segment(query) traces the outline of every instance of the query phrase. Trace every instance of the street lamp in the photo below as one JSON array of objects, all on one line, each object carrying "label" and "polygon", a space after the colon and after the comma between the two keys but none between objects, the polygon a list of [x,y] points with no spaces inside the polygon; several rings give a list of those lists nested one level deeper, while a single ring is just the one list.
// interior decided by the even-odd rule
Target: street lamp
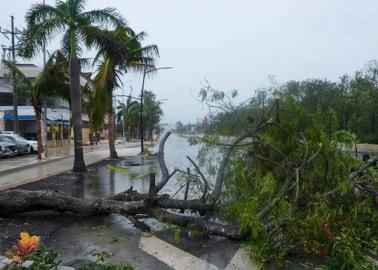
[{"label": "street lamp", "polygon": [[267,96],[267,91],[263,90],[258,90],[256,91],[257,97],[258,99],[260,104],[262,104],[262,114],[264,118],[265,115],[265,100]]},{"label": "street lamp", "polygon": [[143,73],[143,78],[141,92],[141,96],[140,101],[141,105],[140,110],[140,131],[141,149],[141,154],[143,153],[144,149],[144,139],[143,120],[143,106],[144,88],[146,74],[160,70],[167,69],[173,69],[173,67],[166,67],[154,68],[147,70],[148,66],[145,66]]},{"label": "street lamp", "polygon": [[279,108],[280,110],[279,104],[280,106],[280,101],[283,97],[283,92],[279,90],[275,90],[273,93],[273,97],[272,95],[273,100],[275,100],[276,104],[276,116],[277,122],[280,122],[279,113]]}]

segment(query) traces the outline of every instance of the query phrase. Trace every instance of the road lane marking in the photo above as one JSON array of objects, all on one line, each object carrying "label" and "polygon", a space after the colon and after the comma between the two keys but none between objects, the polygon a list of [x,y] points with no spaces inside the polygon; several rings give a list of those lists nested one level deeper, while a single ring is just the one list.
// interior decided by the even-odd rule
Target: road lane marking
[{"label": "road lane marking", "polygon": [[146,237],[142,236],[139,243],[139,247],[144,251],[149,254],[163,262],[176,270],[219,270],[219,268],[215,266],[176,247],[154,236],[150,236]]}]

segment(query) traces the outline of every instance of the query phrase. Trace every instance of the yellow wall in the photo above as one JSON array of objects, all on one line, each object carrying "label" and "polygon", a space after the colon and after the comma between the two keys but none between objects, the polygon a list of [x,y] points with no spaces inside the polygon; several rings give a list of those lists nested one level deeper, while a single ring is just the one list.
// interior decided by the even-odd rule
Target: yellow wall
[{"label": "yellow wall", "polygon": [[[83,142],[84,145],[89,145],[90,143],[89,135],[90,131],[90,129],[88,128],[82,128],[82,132]],[[72,127],[71,134],[71,138],[73,141],[74,135],[73,129]]]},{"label": "yellow wall", "polygon": [[90,129],[88,128],[84,128],[82,129],[83,143],[84,145],[88,145],[90,144],[89,133],[90,133]]}]

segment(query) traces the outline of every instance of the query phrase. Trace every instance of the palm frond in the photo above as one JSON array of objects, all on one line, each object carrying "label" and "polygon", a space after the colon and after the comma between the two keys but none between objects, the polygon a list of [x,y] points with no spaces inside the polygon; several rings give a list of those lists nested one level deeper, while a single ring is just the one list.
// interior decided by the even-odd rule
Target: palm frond
[{"label": "palm frond", "polygon": [[18,44],[17,48],[18,54],[22,57],[27,58],[31,58],[39,52],[41,48],[43,48],[44,44],[52,38],[57,33],[64,30],[65,26],[62,21],[58,18],[52,18],[44,21],[38,24],[28,25],[27,29],[23,33]]},{"label": "palm frond", "polygon": [[128,24],[125,18],[113,8],[108,7],[108,8],[101,9],[97,9],[86,12],[84,12],[81,16],[85,19],[91,24],[98,24],[102,27],[107,27],[111,26],[116,27],[124,27]]},{"label": "palm frond", "polygon": [[40,84],[39,87],[41,92],[46,96],[58,96],[68,101],[70,100],[69,95],[70,97],[69,84],[69,76],[68,74],[69,64],[67,59],[62,52],[58,50],[53,53],[49,58],[41,74]]},{"label": "palm frond", "polygon": [[87,48],[94,48],[100,51],[104,52],[106,51],[108,56],[113,59],[116,59],[120,54],[121,50],[121,46],[120,42],[115,39],[113,33],[109,31],[103,30],[97,26],[89,25],[84,25],[79,28],[80,34]]},{"label": "palm frond", "polygon": [[103,123],[105,116],[108,112],[108,108],[112,106],[113,92],[114,89],[120,86],[121,82],[121,78],[120,77],[121,73],[116,67],[109,57],[99,64],[93,80],[94,90],[94,109],[92,117],[92,124],[95,129],[99,128]]},{"label": "palm frond", "polygon": [[86,0],[69,0],[65,3],[68,5],[70,12],[71,17],[75,18],[76,19],[80,17],[81,17],[82,11],[83,11],[85,6]]},{"label": "palm frond", "polygon": [[10,71],[13,76],[17,76],[18,81],[23,81],[23,83],[24,83],[30,87],[32,86],[32,81],[28,78],[26,76],[17,66],[17,65],[9,61],[5,60],[3,62],[5,65]]},{"label": "palm frond", "polygon": [[63,17],[63,14],[60,9],[54,7],[49,5],[45,5],[41,3],[39,3],[32,5],[32,6],[27,12],[25,16],[25,20],[27,25],[33,25],[42,23],[45,20],[49,20]]}]

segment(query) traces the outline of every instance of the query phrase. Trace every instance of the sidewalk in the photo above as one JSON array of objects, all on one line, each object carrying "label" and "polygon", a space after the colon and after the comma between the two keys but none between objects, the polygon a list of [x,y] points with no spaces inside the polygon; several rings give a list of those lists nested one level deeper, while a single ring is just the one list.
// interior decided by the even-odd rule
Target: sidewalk
[{"label": "sidewalk", "polygon": [[[48,159],[42,160],[37,160],[35,156],[22,158],[9,159],[8,164],[4,166],[2,162],[6,160],[0,160],[1,171],[0,169],[0,191],[15,187],[21,185],[39,180],[49,176],[58,174],[72,169],[73,162],[74,160],[73,149],[67,149],[65,150],[61,149],[59,155],[49,157]],[[105,143],[99,144],[101,145],[85,147],[85,153],[84,158],[87,165],[93,164],[109,157],[109,151]],[[138,144],[133,144],[117,145],[117,151],[120,156],[130,156],[139,154],[140,150]]]},{"label": "sidewalk", "polygon": [[[30,154],[16,157],[0,159],[0,176],[10,172],[13,170],[17,170],[21,168],[25,169],[27,167],[48,162],[49,162],[70,156],[74,155],[74,150],[73,146],[68,147],[68,145],[64,147],[59,147],[49,148],[48,153],[49,154],[48,158],[43,158],[42,160],[38,160],[36,154]],[[106,143],[102,143],[97,146],[85,146],[84,151],[85,153],[93,151],[102,147]]]}]

